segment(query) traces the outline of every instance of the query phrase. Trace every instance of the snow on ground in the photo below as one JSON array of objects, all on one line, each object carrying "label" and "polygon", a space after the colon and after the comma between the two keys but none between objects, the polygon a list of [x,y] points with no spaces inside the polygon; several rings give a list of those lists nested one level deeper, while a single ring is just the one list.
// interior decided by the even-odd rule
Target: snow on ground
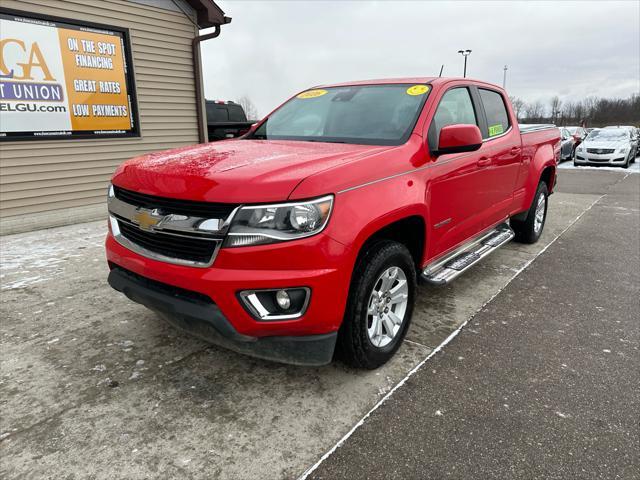
[{"label": "snow on ground", "polygon": [[635,163],[631,164],[629,168],[625,169],[621,167],[607,166],[574,166],[572,161],[566,161],[560,164],[558,168],[562,169],[585,170],[591,170],[614,171],[624,173],[640,173],[640,158],[637,158]]},{"label": "snow on ground", "polygon": [[6,236],[1,239],[0,258],[0,276],[1,290],[7,290],[21,288],[40,283],[55,278],[64,270],[64,262],[71,257],[81,257],[83,248],[101,246],[106,234],[106,221],[101,221],[32,232],[20,235]]}]

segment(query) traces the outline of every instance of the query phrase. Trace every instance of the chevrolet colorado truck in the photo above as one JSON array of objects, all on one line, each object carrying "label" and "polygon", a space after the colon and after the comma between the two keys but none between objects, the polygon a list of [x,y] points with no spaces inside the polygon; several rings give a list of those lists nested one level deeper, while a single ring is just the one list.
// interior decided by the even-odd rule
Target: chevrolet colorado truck
[{"label": "chevrolet colorado truck", "polygon": [[521,131],[505,91],[494,85],[469,79],[405,78],[319,86],[295,95],[240,138],[143,155],[126,162],[116,170],[108,193],[109,231],[106,241],[110,285],[187,332],[233,350],[266,359],[301,365],[326,365],[337,355],[355,367],[374,369],[387,361],[399,348],[409,328],[415,301],[417,279],[433,285],[445,285],[511,239],[529,244],[538,241],[545,224],[549,194],[553,191],[560,143],[559,130],[553,126],[533,126]]}]

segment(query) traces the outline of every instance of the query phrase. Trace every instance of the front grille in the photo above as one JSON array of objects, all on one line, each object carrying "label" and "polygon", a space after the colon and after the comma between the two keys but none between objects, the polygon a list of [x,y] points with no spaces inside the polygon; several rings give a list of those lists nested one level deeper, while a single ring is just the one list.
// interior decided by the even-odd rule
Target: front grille
[{"label": "front grille", "polygon": [[606,149],[592,148],[588,148],[587,151],[588,153],[595,154],[611,154],[615,152],[615,149]]},{"label": "front grille", "polygon": [[150,209],[158,209],[165,214],[177,214],[207,218],[211,218],[226,219],[237,206],[236,204],[222,203],[216,203],[193,201],[161,197],[139,193],[114,186],[114,193],[117,198],[129,204]]},{"label": "front grille", "polygon": [[214,239],[210,238],[206,239],[200,237],[181,235],[176,235],[157,231],[151,232],[143,230],[134,225],[119,219],[118,220],[118,225],[121,235],[131,242],[140,246],[152,252],[168,257],[206,264],[210,263],[216,248],[223,239]]}]

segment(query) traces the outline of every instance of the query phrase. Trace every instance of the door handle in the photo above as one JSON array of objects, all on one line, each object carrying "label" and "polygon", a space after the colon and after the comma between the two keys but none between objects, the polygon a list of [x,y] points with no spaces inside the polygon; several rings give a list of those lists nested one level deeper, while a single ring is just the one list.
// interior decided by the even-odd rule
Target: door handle
[{"label": "door handle", "polygon": [[488,166],[491,162],[491,158],[485,157],[481,157],[477,162],[477,166],[480,167]]},{"label": "door handle", "polygon": [[516,155],[516,154],[520,153],[521,149],[518,147],[513,147],[510,151],[510,152],[512,155]]}]

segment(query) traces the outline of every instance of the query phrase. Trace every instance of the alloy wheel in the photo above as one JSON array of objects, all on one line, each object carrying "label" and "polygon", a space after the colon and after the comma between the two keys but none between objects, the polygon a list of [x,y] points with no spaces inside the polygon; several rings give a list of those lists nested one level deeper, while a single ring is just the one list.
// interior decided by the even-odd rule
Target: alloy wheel
[{"label": "alloy wheel", "polygon": [[374,346],[380,348],[389,345],[400,331],[406,315],[408,303],[408,284],[406,275],[401,268],[394,266],[386,269],[378,278],[375,283],[368,302],[367,313],[368,326],[367,330],[369,339]]},{"label": "alloy wheel", "polygon": [[546,197],[543,193],[539,197],[535,212],[534,225],[534,230],[537,236],[541,232],[545,217],[546,211]]}]

